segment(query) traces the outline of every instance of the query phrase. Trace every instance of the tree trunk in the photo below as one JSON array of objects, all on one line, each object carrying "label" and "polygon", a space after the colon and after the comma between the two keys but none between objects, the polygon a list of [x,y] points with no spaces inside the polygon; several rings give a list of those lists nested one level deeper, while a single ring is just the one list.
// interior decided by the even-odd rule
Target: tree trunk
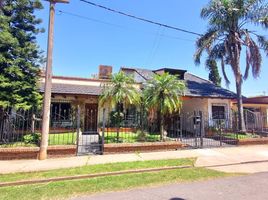
[{"label": "tree trunk", "polygon": [[164,118],[162,114],[160,114],[160,140],[163,141],[163,140],[164,136],[163,138],[164,134]]},{"label": "tree trunk", "polygon": [[243,109],[242,94],[242,76],[240,68],[240,59],[241,49],[241,45],[239,41],[237,41],[237,38],[239,38],[239,33],[236,32],[236,26],[231,33],[231,39],[230,43],[231,45],[229,50],[229,54],[230,56],[232,69],[234,73],[236,81],[237,102],[238,114],[238,127],[239,131],[244,132],[246,132],[244,117]]},{"label": "tree trunk", "polygon": [[246,132],[244,117],[243,107],[242,96],[242,77],[238,77],[240,78],[237,78],[236,83],[237,99],[238,116],[238,127],[239,131],[244,132]]}]

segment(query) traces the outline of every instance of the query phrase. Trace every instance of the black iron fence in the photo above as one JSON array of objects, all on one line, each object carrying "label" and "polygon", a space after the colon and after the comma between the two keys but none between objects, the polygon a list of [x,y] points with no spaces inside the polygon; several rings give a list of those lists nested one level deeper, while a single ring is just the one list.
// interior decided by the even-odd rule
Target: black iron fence
[{"label": "black iron fence", "polygon": [[[10,108],[0,108],[0,147],[5,147],[28,146],[39,146],[40,141],[41,137],[42,123],[42,112],[39,110],[35,110],[31,109],[27,110]],[[51,112],[51,116],[57,116],[57,119],[51,117],[49,137],[48,145],[69,145],[76,144],[77,135],[76,130],[75,113],[70,112],[67,120],[66,116],[60,116],[59,113]]]},{"label": "black iron fence", "polygon": [[[117,113],[115,112],[103,113],[100,120],[100,113],[96,112],[97,107],[92,106],[88,108],[87,116],[76,107],[69,106],[65,103],[52,107],[49,137],[49,145],[77,145],[81,152],[86,151],[101,152],[103,144],[118,143],[152,142],[165,141],[180,141],[185,147],[192,148],[236,145],[239,139],[267,137],[268,135],[264,125],[267,118],[261,114],[245,111],[245,118],[247,133],[241,133],[237,131],[237,116],[235,112],[231,113],[214,113],[210,116],[203,112],[198,111],[164,116],[164,132],[160,134],[160,116],[156,113],[150,113],[143,111],[132,113]],[[38,146],[40,141],[42,120],[42,112],[39,110],[27,110],[7,108],[0,110],[0,147],[29,146]]]}]

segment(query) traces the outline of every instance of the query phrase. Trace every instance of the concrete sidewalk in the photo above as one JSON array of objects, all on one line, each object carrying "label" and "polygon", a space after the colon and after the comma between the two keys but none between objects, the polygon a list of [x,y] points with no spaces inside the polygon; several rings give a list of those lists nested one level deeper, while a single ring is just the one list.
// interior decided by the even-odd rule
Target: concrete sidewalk
[{"label": "concrete sidewalk", "polygon": [[[173,159],[184,158],[197,157],[196,166],[199,167],[217,165],[227,165],[229,166],[209,167],[209,168],[227,172],[232,172],[251,173],[268,171],[268,145],[258,145],[256,146],[228,147],[223,148],[205,149],[182,150],[161,152],[141,153],[137,154],[133,153],[129,154],[97,155],[62,158],[50,159],[42,161],[36,160],[22,160],[0,161],[0,174],[9,173],[39,171],[75,167],[97,164],[112,163],[116,162],[139,161],[150,160]],[[254,161],[267,161],[267,162],[248,164],[244,164],[228,165],[230,164],[242,162],[251,162]]]}]

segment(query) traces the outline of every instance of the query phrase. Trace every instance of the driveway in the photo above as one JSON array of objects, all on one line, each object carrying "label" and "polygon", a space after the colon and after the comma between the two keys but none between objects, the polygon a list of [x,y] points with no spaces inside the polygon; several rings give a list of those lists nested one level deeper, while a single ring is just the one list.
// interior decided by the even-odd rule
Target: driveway
[{"label": "driveway", "polygon": [[150,188],[136,189],[123,192],[113,192],[96,195],[73,198],[72,200],[139,200],[235,200],[263,200],[268,199],[268,173],[259,173],[251,175],[227,178],[205,181],[190,183],[173,184],[169,185],[153,187]]}]

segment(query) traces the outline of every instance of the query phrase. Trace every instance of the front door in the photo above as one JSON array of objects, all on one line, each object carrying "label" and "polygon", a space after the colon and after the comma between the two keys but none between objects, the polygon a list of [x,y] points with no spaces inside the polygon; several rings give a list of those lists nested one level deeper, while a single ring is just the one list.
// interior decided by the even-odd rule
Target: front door
[{"label": "front door", "polygon": [[85,107],[85,118],[84,125],[85,123],[84,130],[86,132],[97,132],[97,125],[98,109],[98,104],[86,104]]}]

